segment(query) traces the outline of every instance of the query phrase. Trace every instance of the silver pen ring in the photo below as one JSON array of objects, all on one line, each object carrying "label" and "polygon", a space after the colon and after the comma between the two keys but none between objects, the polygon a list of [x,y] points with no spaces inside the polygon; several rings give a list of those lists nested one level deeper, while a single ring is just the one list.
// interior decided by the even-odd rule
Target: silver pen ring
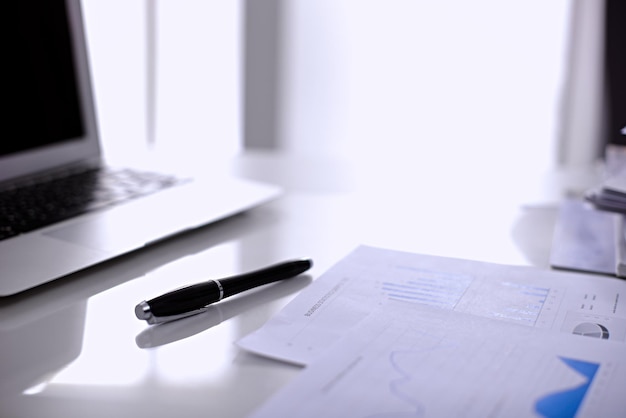
[{"label": "silver pen ring", "polygon": [[219,296],[218,301],[222,300],[224,295],[224,291],[222,286],[220,282],[217,280],[213,280],[213,281],[217,286],[219,290]]}]

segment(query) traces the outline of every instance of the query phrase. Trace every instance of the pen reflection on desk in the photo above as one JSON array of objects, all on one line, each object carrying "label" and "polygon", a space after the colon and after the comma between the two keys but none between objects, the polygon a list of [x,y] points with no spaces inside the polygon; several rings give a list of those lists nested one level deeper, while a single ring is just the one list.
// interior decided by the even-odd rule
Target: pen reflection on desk
[{"label": "pen reflection on desk", "polygon": [[295,277],[309,269],[313,262],[309,259],[302,259],[280,263],[258,270],[218,280],[213,279],[205,282],[187,286],[170,292],[147,301],[140,302],[135,308],[135,313],[138,319],[145,320],[150,324],[157,324],[172,321],[201,313],[207,311],[209,305],[231,296],[259,286]]},{"label": "pen reflection on desk", "polygon": [[193,336],[209,329],[231,318],[260,305],[279,299],[302,289],[312,282],[312,278],[308,275],[302,275],[292,279],[283,281],[264,288],[208,307],[205,313],[180,321],[169,322],[146,328],[136,336],[135,340],[138,347],[143,349],[161,346]]}]

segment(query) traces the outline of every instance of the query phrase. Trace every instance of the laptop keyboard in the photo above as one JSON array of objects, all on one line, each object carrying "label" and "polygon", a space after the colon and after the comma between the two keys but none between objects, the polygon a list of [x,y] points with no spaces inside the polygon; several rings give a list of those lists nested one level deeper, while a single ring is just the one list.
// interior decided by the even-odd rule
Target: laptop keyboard
[{"label": "laptop keyboard", "polygon": [[182,182],[179,178],[163,174],[125,169],[120,170],[100,168],[61,176],[49,177],[35,183],[28,183],[18,187],[0,191],[0,240],[34,230],[91,211],[117,204],[173,186]]}]

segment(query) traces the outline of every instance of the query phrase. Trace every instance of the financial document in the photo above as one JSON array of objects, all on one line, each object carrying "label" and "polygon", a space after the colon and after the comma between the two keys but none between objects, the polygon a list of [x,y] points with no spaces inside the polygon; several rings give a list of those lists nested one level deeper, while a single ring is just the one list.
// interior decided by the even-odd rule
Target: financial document
[{"label": "financial document", "polygon": [[290,384],[253,414],[252,418],[284,416],[307,418],[332,417],[393,418],[462,416],[467,417],[623,417],[626,408],[626,311],[624,303],[626,281],[613,278],[413,254],[368,247],[359,247],[315,281],[261,329],[240,341],[241,346],[261,354],[307,366]]},{"label": "financial document", "polygon": [[[592,342],[603,347],[607,345],[614,346],[626,353],[626,281],[614,278],[517,266],[510,266],[466,260],[431,256],[360,246],[316,280],[259,330],[238,341],[240,347],[258,354],[301,365],[308,365],[342,341],[340,348],[345,344],[344,336],[375,312],[388,313],[403,305],[410,309],[434,308],[436,312],[449,312],[464,318],[488,320],[485,324],[500,324],[502,329],[525,329],[542,330],[541,335],[553,335],[584,344]],[[501,340],[494,333],[495,343]]]},{"label": "financial document", "polygon": [[626,361],[624,345],[618,341],[605,340],[594,334],[589,337],[569,333],[555,333],[545,329],[500,321],[426,305],[414,305],[393,301],[385,307],[377,310],[353,329],[334,347],[323,353],[301,372],[294,381],[253,414],[251,418],[270,418],[287,415],[296,418],[342,417],[385,418],[433,417],[538,417],[555,418],[584,417],[623,417],[626,410]]}]

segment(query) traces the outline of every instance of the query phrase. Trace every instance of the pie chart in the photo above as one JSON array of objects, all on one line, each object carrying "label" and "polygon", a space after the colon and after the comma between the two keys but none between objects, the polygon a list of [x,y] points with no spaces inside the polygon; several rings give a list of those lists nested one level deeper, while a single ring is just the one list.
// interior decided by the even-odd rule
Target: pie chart
[{"label": "pie chart", "polygon": [[596,323],[584,322],[586,323],[581,323],[576,326],[573,331],[573,334],[602,339],[609,339],[609,332],[607,328],[602,325]]}]

